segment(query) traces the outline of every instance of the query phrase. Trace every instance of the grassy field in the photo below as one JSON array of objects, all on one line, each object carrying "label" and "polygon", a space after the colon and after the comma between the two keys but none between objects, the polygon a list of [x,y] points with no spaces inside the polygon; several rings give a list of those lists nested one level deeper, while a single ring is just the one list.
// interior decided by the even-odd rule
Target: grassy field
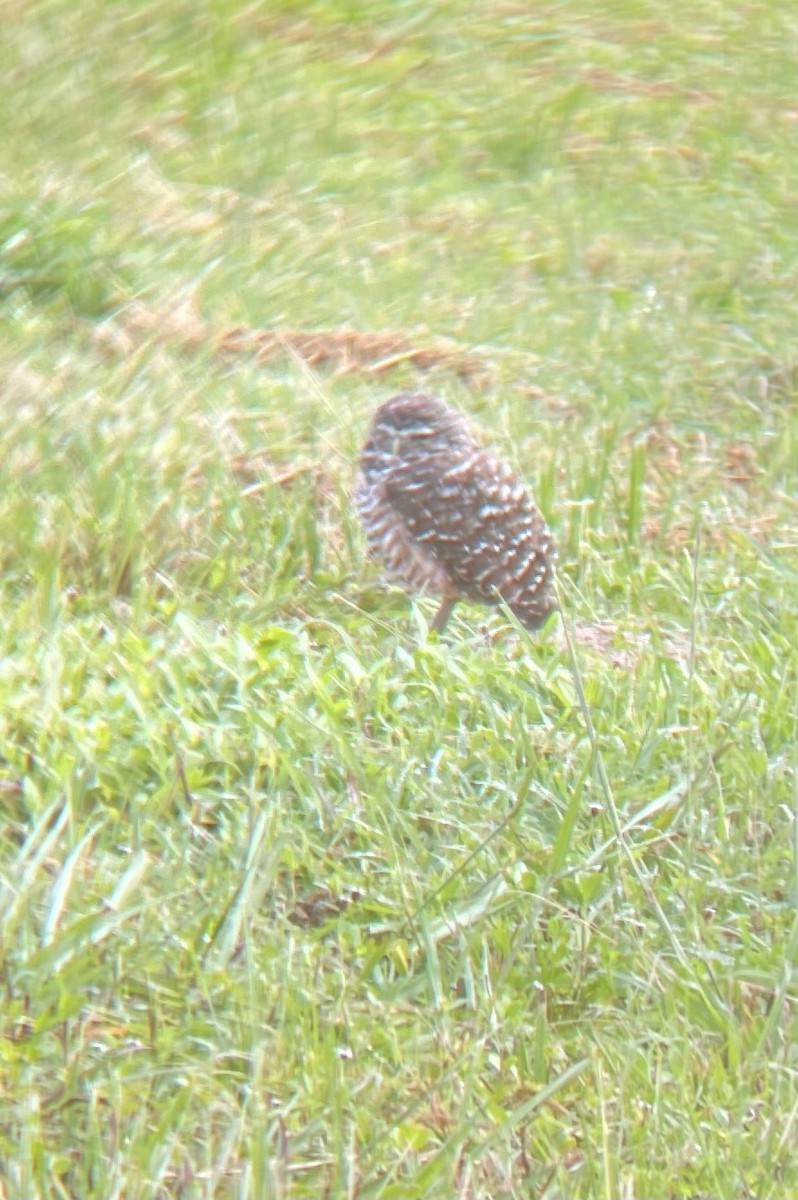
[{"label": "grassy field", "polygon": [[[798,11],[779,0],[618,0],[592,4],[317,0],[4,0],[0,108],[0,474],[0,1198],[567,1197],[781,1197],[798,1194],[798,308]],[[373,406],[403,386],[434,390],[459,407],[530,483],[559,543],[563,614],[532,640],[498,613],[461,606],[443,640],[427,632],[435,604],[387,587],[367,557],[350,499],[355,460]]]}]

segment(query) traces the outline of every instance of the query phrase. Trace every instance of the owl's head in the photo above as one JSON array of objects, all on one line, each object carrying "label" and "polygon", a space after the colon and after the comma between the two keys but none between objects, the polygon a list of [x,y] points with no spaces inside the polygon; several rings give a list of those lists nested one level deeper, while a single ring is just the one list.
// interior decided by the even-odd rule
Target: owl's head
[{"label": "owl's head", "polygon": [[472,439],[465,422],[459,413],[438,398],[427,393],[399,393],[382,404],[375,414],[371,437],[389,445],[391,453],[400,457],[408,457],[419,453],[428,454],[472,444]]}]

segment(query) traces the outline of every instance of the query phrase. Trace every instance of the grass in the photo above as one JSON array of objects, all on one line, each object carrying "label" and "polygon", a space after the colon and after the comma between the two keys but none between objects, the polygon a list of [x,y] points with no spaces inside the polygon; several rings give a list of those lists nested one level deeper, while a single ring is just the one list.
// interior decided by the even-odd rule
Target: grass
[{"label": "grass", "polygon": [[[4,20],[0,226],[0,598],[1,1197],[778,1197],[798,1192],[796,1073],[798,919],[798,419],[794,337],[798,18],[783,4],[631,2],[525,5],[308,2],[9,3]],[[349,499],[357,450],[374,404],[405,385],[432,388],[462,408],[529,480],[557,535],[564,616],[533,641],[502,617],[462,606],[444,642],[427,633],[433,605],[387,588],[366,555]]]}]

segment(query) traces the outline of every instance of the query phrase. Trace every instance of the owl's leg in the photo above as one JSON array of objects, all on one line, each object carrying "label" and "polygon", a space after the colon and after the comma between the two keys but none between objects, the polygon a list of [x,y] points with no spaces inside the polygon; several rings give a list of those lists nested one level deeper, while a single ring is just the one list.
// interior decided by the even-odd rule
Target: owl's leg
[{"label": "owl's leg", "polygon": [[431,627],[434,632],[442,633],[457,602],[457,597],[448,592],[443,594],[439,607]]}]

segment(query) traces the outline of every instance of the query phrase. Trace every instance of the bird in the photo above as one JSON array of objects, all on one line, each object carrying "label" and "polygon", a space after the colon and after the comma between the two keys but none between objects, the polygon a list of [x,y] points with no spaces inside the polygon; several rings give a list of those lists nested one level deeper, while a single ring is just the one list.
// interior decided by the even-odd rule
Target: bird
[{"label": "bird", "polygon": [[369,551],[408,591],[427,591],[440,598],[432,629],[442,633],[457,602],[467,600],[496,607],[502,600],[528,630],[537,630],[557,606],[553,585],[555,550],[551,533],[526,487],[507,464],[476,442],[462,413],[435,396],[420,392],[401,392],[382,403],[376,410],[361,453],[354,492],[355,505],[364,528]]}]

